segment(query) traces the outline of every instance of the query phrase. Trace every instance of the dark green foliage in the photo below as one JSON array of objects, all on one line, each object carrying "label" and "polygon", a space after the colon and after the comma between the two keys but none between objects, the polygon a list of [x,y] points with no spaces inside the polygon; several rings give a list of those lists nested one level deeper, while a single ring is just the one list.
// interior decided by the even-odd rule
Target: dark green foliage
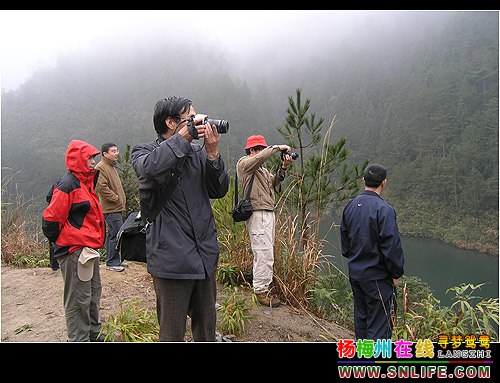
[{"label": "dark green foliage", "polygon": [[287,203],[292,207],[292,211],[296,208],[300,213],[301,222],[305,225],[308,212],[315,212],[315,216],[321,215],[327,208],[338,207],[340,202],[353,197],[359,192],[359,186],[358,182],[369,160],[366,160],[361,167],[356,164],[351,167],[347,164],[348,152],[345,138],[341,138],[335,143],[330,142],[334,119],[333,119],[327,132],[322,132],[323,117],[316,121],[316,115],[308,112],[312,101],[308,98],[302,105],[302,97],[301,90],[297,88],[295,99],[290,95],[288,99],[289,106],[283,127],[277,127],[278,131],[289,146],[299,154],[299,158],[290,165],[291,169],[287,171],[287,184],[292,186]]},{"label": "dark green foliage", "polygon": [[138,185],[135,172],[131,164],[130,155],[130,144],[126,144],[126,149],[124,154],[118,157],[118,173],[125,193],[126,199],[126,209],[123,213],[123,221],[127,218],[130,213],[141,210],[140,209],[138,190]]}]

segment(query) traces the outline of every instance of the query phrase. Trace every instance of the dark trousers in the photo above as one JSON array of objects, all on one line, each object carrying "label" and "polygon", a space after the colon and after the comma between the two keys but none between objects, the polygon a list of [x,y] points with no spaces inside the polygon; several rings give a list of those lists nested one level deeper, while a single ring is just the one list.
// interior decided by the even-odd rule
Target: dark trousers
[{"label": "dark trousers", "polygon": [[354,307],[354,322],[356,339],[390,339],[392,332],[392,315],[395,316],[396,306],[396,289],[391,279],[367,281],[359,281],[350,278],[350,282],[353,293]]},{"label": "dark trousers", "polygon": [[116,248],[117,240],[117,235],[123,223],[122,218],[122,212],[117,212],[115,213],[108,213],[104,214],[104,218],[106,223],[107,228],[106,247],[106,266],[118,266],[121,264],[121,260],[119,252]]},{"label": "dark trousers", "polygon": [[216,280],[215,273],[212,277],[201,280],[164,279],[164,278],[153,277],[157,303],[157,315],[160,328],[159,341],[164,342],[184,341],[187,315],[191,317],[191,325],[194,341],[206,342],[215,341],[216,313],[215,305],[216,303]]}]

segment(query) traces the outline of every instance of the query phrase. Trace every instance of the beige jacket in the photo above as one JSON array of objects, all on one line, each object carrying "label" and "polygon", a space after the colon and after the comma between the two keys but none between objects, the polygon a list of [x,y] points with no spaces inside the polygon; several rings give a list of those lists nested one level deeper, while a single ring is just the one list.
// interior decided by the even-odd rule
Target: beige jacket
[{"label": "beige jacket", "polygon": [[280,170],[278,174],[273,175],[266,169],[261,166],[273,155],[279,152],[279,148],[275,147],[268,147],[254,156],[245,156],[239,159],[236,166],[238,180],[241,190],[241,197],[245,198],[253,172],[256,171],[255,177],[250,196],[250,198],[254,210],[265,210],[274,211],[275,207],[275,195],[274,188],[279,185],[285,174],[285,170]]},{"label": "beige jacket", "polygon": [[126,198],[116,167],[116,163],[104,157],[100,161],[96,166],[96,169],[100,170],[96,187],[103,213],[107,214],[108,213],[120,212],[125,210]]}]

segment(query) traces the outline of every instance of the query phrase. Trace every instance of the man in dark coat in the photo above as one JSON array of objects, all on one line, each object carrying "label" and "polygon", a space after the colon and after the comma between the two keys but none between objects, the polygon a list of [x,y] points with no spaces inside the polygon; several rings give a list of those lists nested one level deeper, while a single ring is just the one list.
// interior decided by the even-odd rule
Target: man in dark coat
[{"label": "man in dark coat", "polygon": [[392,330],[392,317],[395,313],[397,284],[404,271],[404,256],[402,248],[394,208],[380,197],[381,192],[385,189],[387,173],[386,167],[375,164],[367,167],[364,174],[365,191],[346,205],[343,212],[341,224],[341,233],[342,255],[348,258],[350,284],[353,292],[354,306],[354,317],[355,331],[357,339],[390,339]]},{"label": "man in dark coat", "polygon": [[141,144],[134,147],[131,154],[132,164],[138,177],[141,209],[151,210],[173,177],[179,177],[178,183],[172,194],[148,230],[146,237],[146,254],[148,271],[153,277],[157,301],[157,310],[160,327],[160,341],[183,341],[187,315],[191,317],[194,341],[215,341],[215,326],[216,318],[215,305],[216,291],[215,274],[220,250],[217,240],[217,234],[210,199],[223,197],[227,192],[229,185],[229,176],[218,150],[219,135],[215,126],[207,124],[196,126],[199,138],[204,138],[204,146],[192,143],[193,137],[186,126],[192,118],[195,125],[202,120],[194,118],[196,114],[190,100],[178,97],[172,97],[156,102],[153,119],[158,138],[154,142]]}]

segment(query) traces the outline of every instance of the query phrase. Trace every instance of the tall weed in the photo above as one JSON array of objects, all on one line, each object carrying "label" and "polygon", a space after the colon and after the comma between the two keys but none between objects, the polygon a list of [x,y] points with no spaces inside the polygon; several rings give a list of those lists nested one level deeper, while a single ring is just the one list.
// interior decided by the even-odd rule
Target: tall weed
[{"label": "tall weed", "polygon": [[[1,256],[2,262],[20,267],[28,267],[49,266],[48,246],[42,242],[41,229],[40,224],[42,217],[35,215],[32,200],[25,200],[23,195],[18,192],[17,184],[11,185],[14,177],[17,173],[2,177],[1,200]],[[11,169],[2,168],[2,171],[8,171]]]},{"label": "tall weed", "polygon": [[240,295],[237,287],[227,287],[224,289],[225,297],[224,302],[216,309],[221,313],[220,328],[225,332],[234,335],[238,332],[238,336],[246,333],[245,322],[256,318],[250,315],[250,310],[256,305],[256,299],[254,295],[246,296]]},{"label": "tall weed", "polygon": [[403,296],[398,319],[395,325],[393,334],[395,338],[408,340],[427,339],[437,341],[439,335],[464,335],[468,334],[481,335],[488,335],[492,341],[499,341],[499,299],[485,298],[476,295],[483,284],[476,285],[463,283],[458,286],[449,288],[447,292],[455,292],[454,302],[450,307],[441,306],[439,300],[435,298],[432,292],[418,301],[413,300],[405,282],[402,291]]},{"label": "tall weed", "polygon": [[158,341],[159,329],[157,318],[156,310],[149,310],[142,307],[142,303],[136,299],[132,299],[120,301],[120,312],[116,315],[110,315],[107,320],[103,325],[101,330],[101,334],[106,334],[105,339],[106,342],[154,342]]}]

